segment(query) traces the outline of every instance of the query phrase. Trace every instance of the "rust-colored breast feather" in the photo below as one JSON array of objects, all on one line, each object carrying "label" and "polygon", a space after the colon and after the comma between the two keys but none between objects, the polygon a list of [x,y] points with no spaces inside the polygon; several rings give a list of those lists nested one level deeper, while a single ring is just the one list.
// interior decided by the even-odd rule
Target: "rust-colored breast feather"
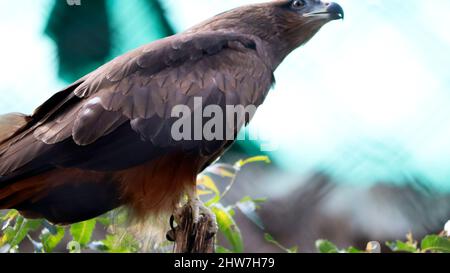
[{"label": "rust-colored breast feather", "polygon": [[138,219],[143,219],[149,215],[157,215],[167,213],[172,213],[184,195],[195,188],[196,177],[199,170],[205,162],[199,157],[195,158],[191,156],[187,156],[181,153],[164,156],[160,159],[134,168],[119,172],[114,175],[116,180],[120,182],[120,191],[123,199]]}]

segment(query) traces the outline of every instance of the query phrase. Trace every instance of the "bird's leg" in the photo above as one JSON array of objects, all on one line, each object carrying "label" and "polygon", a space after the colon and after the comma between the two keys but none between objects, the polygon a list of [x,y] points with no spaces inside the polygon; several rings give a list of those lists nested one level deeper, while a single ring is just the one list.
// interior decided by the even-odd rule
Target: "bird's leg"
[{"label": "bird's leg", "polygon": [[201,215],[200,212],[201,212],[201,208],[203,205],[202,203],[196,194],[191,194],[193,195],[189,195],[187,205],[191,207],[192,211],[192,219],[194,223],[195,224],[199,223]]},{"label": "bird's leg", "polygon": [[181,223],[183,221],[182,217],[186,217],[186,209],[190,208],[191,215],[193,224],[197,224],[201,221],[202,217],[206,218],[208,222],[208,233],[213,237],[218,231],[218,227],[215,214],[207,207],[203,203],[199,198],[197,194],[196,189],[188,192],[188,200],[186,204],[175,211],[173,216],[171,220],[171,224],[172,230],[174,230],[173,221],[177,223]]},{"label": "bird's leg", "polygon": [[188,195],[188,201],[187,205],[191,207],[192,211],[192,217],[194,224],[198,224],[199,223],[201,218],[204,217],[208,220],[209,224],[209,228],[208,232],[213,236],[218,233],[218,227],[215,214],[212,211],[212,210],[205,206],[201,200],[200,200],[195,189],[195,191],[191,191]]}]

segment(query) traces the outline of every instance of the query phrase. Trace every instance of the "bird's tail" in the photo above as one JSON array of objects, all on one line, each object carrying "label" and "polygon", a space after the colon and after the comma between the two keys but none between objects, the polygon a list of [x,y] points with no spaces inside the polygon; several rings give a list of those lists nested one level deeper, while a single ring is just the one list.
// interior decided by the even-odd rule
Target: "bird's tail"
[{"label": "bird's tail", "polygon": [[122,205],[121,195],[118,189],[118,184],[109,173],[103,173],[73,169],[54,168],[36,175],[28,175],[16,177],[8,175],[3,184],[0,176],[0,209],[15,209],[19,211],[28,218],[44,218],[53,223],[60,224],[70,224],[91,219],[105,213]]}]

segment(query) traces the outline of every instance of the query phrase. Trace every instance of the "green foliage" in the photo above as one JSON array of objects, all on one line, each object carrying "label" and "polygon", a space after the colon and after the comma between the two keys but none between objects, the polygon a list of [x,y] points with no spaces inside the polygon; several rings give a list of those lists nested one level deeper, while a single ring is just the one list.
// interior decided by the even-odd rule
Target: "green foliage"
[{"label": "green foliage", "polygon": [[325,240],[318,240],[316,243],[316,247],[319,252],[322,253],[339,253],[340,251],[337,246],[330,242]]},{"label": "green foliage", "polygon": [[123,232],[122,235],[113,234],[107,235],[103,241],[93,243],[93,248],[103,252],[114,253],[134,253],[139,251],[139,244],[136,239],[130,233]]},{"label": "green foliage", "polygon": [[214,212],[216,216],[219,229],[227,239],[231,245],[233,253],[242,253],[244,249],[244,246],[241,233],[233,218],[231,214],[232,212],[228,209],[224,208],[217,204],[212,207],[212,211]]},{"label": "green foliage", "polygon": [[[266,199],[253,199],[247,196],[232,206],[224,207],[221,203],[222,199],[226,196],[236,181],[237,173],[244,167],[250,164],[261,162],[269,164],[271,160],[266,156],[257,156],[245,160],[241,160],[232,165],[217,164],[207,169],[205,173],[199,179],[197,183],[199,187],[198,192],[199,196],[211,197],[204,203],[212,210],[216,217],[220,232],[224,235],[231,247],[231,251],[221,246],[217,247],[216,251],[220,253],[230,253],[228,252],[240,253],[244,251],[244,245],[241,232],[239,228],[234,220],[235,210],[238,209],[254,223],[261,228],[263,228],[262,223],[256,212],[260,204]],[[217,176],[221,178],[230,180],[227,187],[221,192],[214,181],[213,176]]]},{"label": "green foliage", "polygon": [[280,244],[280,243],[273,238],[273,236],[268,233],[267,232],[264,236],[265,240],[270,243],[276,246],[282,250],[283,251],[287,253],[298,253],[298,248],[297,246],[289,248],[289,249]]},{"label": "green foliage", "polygon": [[[450,253],[450,238],[445,235],[447,234],[435,235],[429,235],[424,238],[421,242],[419,248],[419,243],[413,238],[412,234],[407,234],[407,241],[402,241],[398,240],[394,242],[387,242],[386,245],[392,252],[399,253]],[[374,242],[369,243],[366,250],[360,250],[353,247],[346,249],[342,250],[332,243],[328,241],[324,240],[320,240],[316,242],[316,247],[319,253],[380,253],[379,244],[380,243]],[[377,247],[373,247],[373,244],[377,244]]]},{"label": "green foliage", "polygon": [[421,243],[422,252],[429,252],[446,253],[450,253],[450,239],[435,235],[429,235],[424,238]]},{"label": "green foliage", "polygon": [[420,248],[418,242],[414,240],[412,234],[408,234],[406,242],[398,241],[394,243],[387,243],[387,245],[391,250],[395,252],[414,253],[450,253],[450,237],[444,236],[447,234],[435,235],[429,235],[422,239],[420,244]]},{"label": "green foliage", "polygon": [[[135,253],[143,250],[143,244],[123,227],[127,222],[127,213],[121,208],[94,219],[66,227],[54,226],[44,220],[27,220],[14,210],[0,213],[0,253],[9,252],[20,252],[24,242],[28,239],[36,253],[50,253],[54,251],[76,253],[90,251],[112,253]],[[249,164],[260,162],[270,163],[269,157],[261,156],[238,161],[233,165],[217,164],[210,167],[198,179],[198,193],[216,216],[220,232],[227,241],[227,247],[217,244],[216,253],[241,253],[245,250],[242,234],[234,219],[237,209],[264,232],[264,226],[258,215],[257,211],[267,199],[256,199],[246,196],[233,205],[224,206],[222,201],[235,183],[238,172]],[[415,240],[411,234],[407,235],[406,241],[387,242],[386,245],[392,252],[420,253],[450,253],[450,233],[448,230],[440,235],[428,235],[420,243]],[[318,253],[381,253],[381,245],[377,242],[370,242],[365,250],[350,247],[346,249],[341,249],[330,241],[324,240],[317,240],[316,245]],[[288,253],[297,253],[300,249],[296,246],[288,248],[279,243],[272,235],[267,233],[263,236],[267,242],[277,247],[282,251]],[[216,177],[226,180],[225,185],[220,185],[215,182]],[[170,252],[170,247],[162,247],[154,251],[163,252]],[[99,234],[103,234],[104,238],[96,238]]]},{"label": "green foliage", "polygon": [[91,220],[75,224],[73,224],[70,228],[70,233],[72,236],[74,241],[80,244],[80,246],[86,246],[91,240],[92,234],[95,228],[96,224],[96,219]]},{"label": "green foliage", "polygon": [[34,220],[28,220],[18,215],[17,211],[11,211],[1,218],[5,221],[3,224],[2,230],[3,234],[0,241],[0,248],[2,252],[15,252],[24,239],[27,237],[28,233],[36,230],[40,225],[42,221]]},{"label": "green foliage", "polygon": [[387,242],[386,244],[391,250],[395,252],[410,253],[414,253],[419,252],[418,247],[418,243],[414,239],[412,234],[411,233],[407,235],[407,241],[402,241],[398,240],[395,242]]},{"label": "green foliage", "polygon": [[65,235],[65,228],[61,227],[55,227],[53,233],[48,229],[47,228],[43,229],[43,230],[40,236],[40,239],[43,245],[43,248],[44,252],[49,253],[53,252],[53,251],[60,243],[63,239]]},{"label": "green foliage", "polygon": [[316,248],[319,253],[327,254],[344,253],[364,253],[369,252],[371,251],[364,250],[360,250],[354,247],[350,247],[346,249],[339,249],[336,245],[329,241],[325,240],[320,240],[316,241]]},{"label": "green foliage", "polygon": [[[110,253],[133,253],[140,251],[140,245],[136,239],[132,234],[124,232],[107,232],[104,239],[99,241],[92,241],[95,234],[94,231],[97,229],[109,230],[112,226],[111,218],[105,216],[79,223],[66,227],[54,226],[43,220],[28,220],[21,216],[17,211],[11,210],[0,218],[3,225],[0,241],[0,253],[11,252],[19,252],[21,244],[27,237],[34,248],[34,252],[39,253],[50,253],[58,249],[58,251],[66,251],[72,253],[80,253],[84,251],[91,250]],[[123,213],[116,219],[124,219]],[[38,237],[38,240],[33,240],[33,236]]]}]

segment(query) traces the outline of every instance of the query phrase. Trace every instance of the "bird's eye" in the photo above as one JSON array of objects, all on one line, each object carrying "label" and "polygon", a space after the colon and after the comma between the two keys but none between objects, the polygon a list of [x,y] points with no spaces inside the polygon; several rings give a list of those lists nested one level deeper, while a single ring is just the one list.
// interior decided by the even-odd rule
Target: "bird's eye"
[{"label": "bird's eye", "polygon": [[296,9],[303,8],[306,4],[305,0],[294,0],[292,3],[292,7]]}]

